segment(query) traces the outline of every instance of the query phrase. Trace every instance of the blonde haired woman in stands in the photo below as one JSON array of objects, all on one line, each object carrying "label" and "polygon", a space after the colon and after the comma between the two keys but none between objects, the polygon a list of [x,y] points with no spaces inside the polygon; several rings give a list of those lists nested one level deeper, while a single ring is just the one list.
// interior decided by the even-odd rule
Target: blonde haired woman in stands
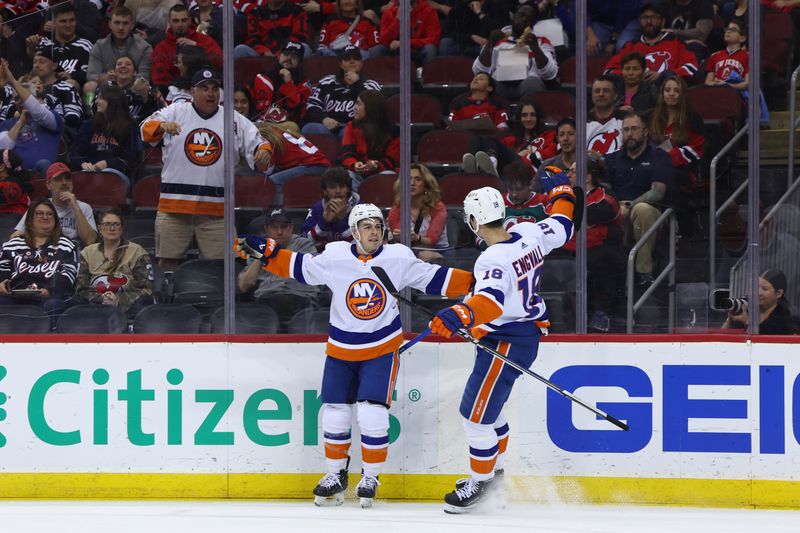
[{"label": "blonde haired woman in stands", "polygon": [[[421,259],[428,262],[437,262],[443,259],[441,251],[450,247],[446,229],[447,212],[446,207],[441,200],[441,193],[438,182],[426,166],[414,162],[411,166],[410,176],[411,216],[412,223],[411,232],[411,246],[417,256]],[[394,239],[399,240],[401,231],[400,226],[400,178],[394,182],[394,204],[388,215],[388,224]]]}]

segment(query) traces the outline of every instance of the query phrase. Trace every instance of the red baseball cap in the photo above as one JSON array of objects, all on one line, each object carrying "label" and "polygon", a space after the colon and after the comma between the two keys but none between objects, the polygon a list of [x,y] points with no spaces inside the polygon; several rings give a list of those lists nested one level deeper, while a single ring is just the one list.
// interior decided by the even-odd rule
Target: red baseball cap
[{"label": "red baseball cap", "polygon": [[71,174],[70,168],[64,163],[60,162],[52,163],[47,169],[46,174],[46,179],[50,180],[64,173]]}]

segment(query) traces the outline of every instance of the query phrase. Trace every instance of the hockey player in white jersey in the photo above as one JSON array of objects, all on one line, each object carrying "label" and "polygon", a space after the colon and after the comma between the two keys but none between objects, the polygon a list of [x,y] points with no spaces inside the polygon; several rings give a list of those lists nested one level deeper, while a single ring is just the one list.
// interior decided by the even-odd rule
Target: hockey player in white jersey
[{"label": "hockey player in white jersey", "polygon": [[238,238],[235,249],[242,258],[260,258],[267,271],[308,284],[328,286],[332,292],[329,333],[321,391],[323,406],[322,422],[327,471],[313,491],[316,505],[341,505],[348,482],[349,449],[351,444],[351,421],[354,409],[361,435],[362,476],[356,491],[363,507],[371,506],[388,452],[389,409],[399,365],[398,350],[402,342],[402,329],[397,302],[372,272],[371,266],[380,266],[386,271],[398,289],[410,286],[428,293],[453,297],[467,294],[474,280],[470,272],[430,264],[417,259],[409,248],[400,244],[384,244],[386,226],[381,210],[373,204],[358,204],[351,211],[348,219],[354,242],[331,242],[320,255],[301,254],[281,249],[274,240],[250,236]]},{"label": "hockey player in white jersey", "polygon": [[[490,187],[470,191],[464,202],[465,221],[473,231],[489,245],[476,262],[474,268],[475,286],[470,297],[464,303],[442,309],[430,323],[431,332],[449,337],[459,330],[467,331],[486,345],[526,368],[536,359],[540,336],[549,325],[545,303],[536,291],[544,259],[548,253],[569,241],[573,233],[573,210],[576,206],[576,196],[569,184],[569,177],[558,169],[553,173],[552,166],[541,181],[548,198],[550,217],[538,222],[522,222],[507,230],[502,226],[506,208],[501,193]],[[463,394],[460,409],[469,445],[470,477],[457,483],[456,489],[445,496],[445,513],[465,513],[479,502],[495,476],[503,473],[504,453],[508,444],[509,427],[502,409],[510,394],[514,383],[521,373],[478,347],[476,359]]]}]

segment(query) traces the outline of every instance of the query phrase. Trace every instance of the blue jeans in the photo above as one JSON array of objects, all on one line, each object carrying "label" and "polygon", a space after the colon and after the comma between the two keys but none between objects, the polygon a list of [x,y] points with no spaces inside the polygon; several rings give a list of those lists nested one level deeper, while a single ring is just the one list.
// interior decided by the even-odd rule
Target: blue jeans
[{"label": "blue jeans", "polygon": [[324,174],[326,167],[319,165],[302,165],[274,172],[267,177],[280,189],[288,182],[295,177],[303,175],[313,175]]},{"label": "blue jeans", "polygon": [[[641,33],[641,28],[638,19],[633,19],[626,25],[618,35],[615,47],[615,53],[618,53],[627,42],[638,39]],[[605,48],[611,37],[611,32],[613,28],[609,25],[594,21],[591,25],[593,31],[600,42],[601,49]]]},{"label": "blue jeans", "polygon": [[440,42],[438,56],[456,56],[461,55],[475,57],[479,55],[481,50],[480,46],[474,43],[463,46],[459,46],[457,40],[452,37],[443,37]]},{"label": "blue jeans", "polygon": [[303,136],[314,135],[330,135],[340,141],[341,141],[345,129],[343,124],[335,130],[329,130],[325,125],[320,122],[312,122],[304,125],[301,131]]},{"label": "blue jeans", "polygon": [[[422,49],[411,52],[411,56],[414,62],[418,65],[424,65],[437,56],[437,47],[434,45],[425,45]],[[389,46],[377,45],[370,50],[369,58],[372,58],[385,56],[398,55],[399,51],[397,50],[390,50]]]}]

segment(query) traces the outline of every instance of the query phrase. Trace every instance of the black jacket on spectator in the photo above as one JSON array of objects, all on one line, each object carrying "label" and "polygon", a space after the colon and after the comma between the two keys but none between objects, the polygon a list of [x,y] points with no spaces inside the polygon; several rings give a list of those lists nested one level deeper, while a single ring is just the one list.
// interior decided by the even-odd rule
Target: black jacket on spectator
[{"label": "black jacket on spectator", "polygon": [[131,124],[129,131],[128,139],[121,142],[107,131],[93,131],[92,119],[83,121],[77,135],[73,141],[70,151],[70,165],[73,170],[81,170],[81,164],[85,162],[94,163],[103,160],[107,161],[109,167],[128,175],[131,169],[136,167],[142,148],[138,127],[136,123]]},{"label": "black jacket on spectator", "polygon": [[321,122],[326,117],[336,119],[342,126],[353,119],[356,98],[363,90],[372,90],[381,91],[381,86],[376,81],[361,78],[355,83],[349,86],[344,83],[343,76],[340,70],[339,74],[326,76],[321,79],[309,98],[307,105],[305,122]]}]

